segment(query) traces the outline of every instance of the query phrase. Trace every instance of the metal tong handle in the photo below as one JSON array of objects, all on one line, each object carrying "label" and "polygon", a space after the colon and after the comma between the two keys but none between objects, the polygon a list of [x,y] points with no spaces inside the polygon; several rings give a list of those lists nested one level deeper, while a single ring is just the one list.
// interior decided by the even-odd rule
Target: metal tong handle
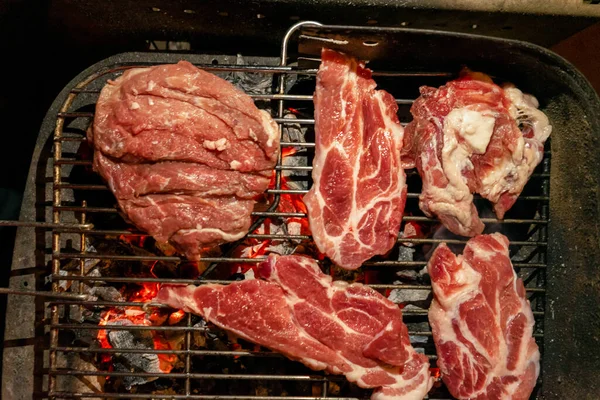
[{"label": "metal tong handle", "polygon": [[7,288],[0,288],[0,294],[24,295],[31,296],[36,296],[43,297],[60,299],[91,301],[94,297],[86,294],[82,294],[68,293],[65,292],[61,293],[57,293],[42,291],[20,290],[13,289]]},{"label": "metal tong handle", "polygon": [[82,224],[56,223],[30,221],[0,220],[0,227],[4,226],[19,227],[31,227],[53,229],[66,229],[89,230],[93,229],[94,225],[90,223]]},{"label": "metal tong handle", "polygon": [[[64,292],[55,293],[53,292],[24,290],[18,290],[7,288],[0,288],[0,295],[4,294],[34,296],[43,297],[61,300],[75,300],[91,302],[89,305],[95,305],[92,303],[98,299],[95,296],[86,294],[80,294]],[[139,307],[144,309],[153,308],[170,308],[168,305],[159,303],[149,302],[144,303],[140,303]]]}]

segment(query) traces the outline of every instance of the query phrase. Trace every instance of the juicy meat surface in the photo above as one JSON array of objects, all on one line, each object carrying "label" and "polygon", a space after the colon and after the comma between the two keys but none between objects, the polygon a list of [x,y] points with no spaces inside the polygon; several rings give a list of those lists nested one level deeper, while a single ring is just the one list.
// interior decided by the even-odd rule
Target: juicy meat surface
[{"label": "juicy meat surface", "polygon": [[259,268],[259,274],[263,279],[249,280],[223,285],[210,284],[199,286],[163,286],[157,296],[156,301],[200,315],[214,324],[244,339],[281,353],[291,359],[299,361],[314,370],[326,370],[331,373],[345,375],[348,380],[364,388],[376,388],[371,398],[376,400],[399,399],[422,399],[432,386],[427,357],[416,352],[410,343],[407,329],[403,322],[399,307],[374,290],[361,284],[351,284],[341,281],[333,281],[329,275],[323,274],[314,260],[299,256],[278,256],[272,254]]},{"label": "juicy meat surface", "polygon": [[322,61],[317,76],[317,84],[314,97],[316,144],[312,175],[314,184],[304,199],[307,208],[313,238],[320,251],[341,267],[348,269],[356,269],[366,260],[375,255],[385,254],[394,246],[398,235],[406,198],[405,174],[401,166],[400,157],[403,140],[403,131],[396,114],[398,109],[394,97],[382,90],[375,90],[376,84],[363,63],[341,53],[324,49],[321,57]]},{"label": "juicy meat surface", "polygon": [[468,241],[462,256],[456,256],[444,243],[438,247],[429,261],[428,268],[435,297],[429,311],[429,319],[438,356],[438,364],[444,382],[453,396],[459,399],[528,399],[536,383],[540,368],[539,361],[540,353],[533,337],[534,318],[522,280],[517,278],[509,258],[508,239],[499,233],[489,235],[480,235]]},{"label": "juicy meat surface", "polygon": [[512,206],[523,189],[533,171],[543,158],[543,146],[552,129],[545,114],[539,110],[537,100],[513,87],[502,88],[492,83],[490,78],[480,73],[476,80],[469,76],[450,82],[440,88],[420,87],[421,95],[414,103],[410,111],[415,119],[406,127],[404,140],[403,161],[406,168],[417,167],[423,182],[423,187],[420,197],[420,207],[427,216],[436,216],[453,233],[465,236],[473,236],[482,232],[484,228],[473,202],[473,193],[478,193],[493,203],[497,217],[501,219]]},{"label": "juicy meat surface", "polygon": [[184,60],[177,64],[131,69],[115,80],[108,82],[102,90],[97,103],[93,129],[88,132],[94,147],[94,168],[107,182],[118,201],[121,209],[133,224],[162,242],[169,242],[189,258],[197,259],[204,248],[239,239],[245,235],[250,225],[254,199],[267,189],[277,157],[279,138],[277,127],[267,112],[257,109],[251,98],[225,80],[197,68]]}]

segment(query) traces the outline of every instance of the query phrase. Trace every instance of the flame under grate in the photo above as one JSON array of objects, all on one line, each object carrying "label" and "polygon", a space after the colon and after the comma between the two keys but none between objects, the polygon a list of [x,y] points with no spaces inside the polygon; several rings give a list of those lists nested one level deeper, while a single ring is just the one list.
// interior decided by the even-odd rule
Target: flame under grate
[{"label": "flame under grate", "polygon": [[[419,179],[415,171],[409,171],[406,213],[397,246],[386,256],[371,260],[357,272],[341,271],[320,256],[310,238],[302,197],[310,186],[311,161],[314,151],[314,127],[312,95],[316,71],[287,66],[253,65],[240,58],[230,65],[197,65],[233,81],[255,99],[257,107],[270,110],[282,133],[281,154],[269,190],[253,214],[255,221],[246,239],[206,253],[201,263],[185,262],[168,246],[160,245],[122,220],[110,191],[91,170],[91,154],[86,145],[85,130],[93,118],[93,103],[105,81],[134,66],[118,65],[91,76],[74,87],[57,117],[54,141],[53,223],[61,224],[69,222],[94,223],[94,230],[55,229],[52,234],[52,291],[92,294],[97,301],[59,300],[48,303],[49,349],[48,398],[61,398],[262,399],[286,396],[297,399],[336,398],[367,398],[371,392],[347,383],[343,378],[317,372],[254,345],[236,340],[198,317],[162,307],[143,307],[162,283],[224,283],[253,277],[253,268],[268,252],[309,254],[320,260],[324,268],[336,279],[359,281],[373,286],[402,307],[414,347],[428,355],[435,371],[435,351],[426,315],[432,293],[424,270],[429,254],[443,240],[460,252],[466,240],[453,236],[418,210]],[[503,221],[497,221],[483,199],[475,199],[488,231],[499,231],[511,238],[511,254],[516,271],[524,280],[536,321],[535,336],[542,351],[549,188],[550,156],[547,150],[544,161],[535,172],[521,197]],[[408,122],[408,110],[421,85],[442,85],[453,73],[425,74],[416,82],[417,70],[409,74],[389,72],[375,78],[380,87],[394,93],[407,93],[406,98],[398,99],[401,121]],[[431,392],[430,398],[450,398],[441,385]]]}]

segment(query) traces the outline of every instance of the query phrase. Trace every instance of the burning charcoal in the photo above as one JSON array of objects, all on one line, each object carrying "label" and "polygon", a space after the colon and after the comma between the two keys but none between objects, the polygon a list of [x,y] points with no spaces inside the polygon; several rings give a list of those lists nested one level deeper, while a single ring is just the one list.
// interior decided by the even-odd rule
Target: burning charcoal
[{"label": "burning charcoal", "polygon": [[[130,372],[136,372],[159,373],[163,372],[160,367],[160,361],[157,354],[120,353],[115,353],[113,360],[115,371]],[[109,342],[115,349],[128,348],[154,350],[154,345],[153,334],[149,331],[137,331],[115,330],[108,333]],[[127,390],[136,385],[141,385],[158,378],[135,377],[127,376],[123,378],[123,382]],[[130,321],[125,319],[121,320],[112,321],[112,324],[119,325],[135,325]]]},{"label": "burning charcoal", "polygon": [[124,302],[125,300],[122,294],[115,288],[111,286],[97,286],[89,289],[87,293],[102,299],[102,300],[109,301],[120,302]]},{"label": "burning charcoal", "polygon": [[[282,141],[301,143],[304,143],[305,141],[306,128],[302,128],[302,125],[298,124],[285,124],[283,127]],[[289,119],[298,119],[292,112],[287,112],[284,116],[284,118]]]}]

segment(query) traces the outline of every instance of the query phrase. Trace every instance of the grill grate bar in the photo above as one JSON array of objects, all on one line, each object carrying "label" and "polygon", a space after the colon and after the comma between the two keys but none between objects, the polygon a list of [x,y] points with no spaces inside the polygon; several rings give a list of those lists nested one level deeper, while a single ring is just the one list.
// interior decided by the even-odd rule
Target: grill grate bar
[{"label": "grill grate bar", "polygon": [[[99,301],[71,300],[63,300],[55,301],[57,300],[48,302],[51,304],[62,305],[79,305],[91,308],[120,307],[137,307],[142,309],[155,308],[169,308],[168,306],[158,303],[134,302]],[[427,310],[403,310],[403,315],[410,316],[427,316]],[[533,316],[544,317],[544,312],[542,311],[534,311]],[[431,290],[425,288],[422,290]]]},{"label": "grill grate bar", "polygon": [[[188,374],[184,373],[155,373],[143,372],[91,371],[79,371],[56,369],[51,369],[47,372],[51,375],[86,376],[124,377],[141,377],[154,378],[167,377],[171,379],[183,379],[188,378],[195,379],[200,379],[231,380],[235,379],[250,380],[263,380],[320,381],[327,379],[322,376],[314,375],[262,375],[242,374],[238,375],[232,374],[214,374],[192,373]],[[344,377],[332,376],[327,378],[329,381],[342,381]]]},{"label": "grill grate bar", "polygon": [[[67,276],[63,275],[52,275],[52,280],[57,282],[64,281],[82,281],[90,283],[95,282],[124,283],[141,283],[190,284],[198,285],[205,283],[210,283],[227,284],[235,281],[233,280],[216,280],[194,279],[168,278],[134,277],[103,277],[83,276],[71,275]],[[402,261],[383,261],[381,262],[371,262],[365,265],[368,267],[424,267],[427,263],[423,261],[406,262]],[[513,263],[514,268],[519,269],[527,268],[536,269],[548,268],[545,264],[539,263]],[[255,262],[264,261],[262,259]]]},{"label": "grill grate bar", "polygon": [[[109,190],[108,186],[104,185],[95,185],[73,184],[62,182],[59,186],[64,189],[87,190]],[[265,193],[274,194],[304,194],[308,193],[308,190],[298,189],[282,189],[278,190],[274,189],[268,189]],[[280,171],[312,171],[312,167],[308,166],[279,166],[274,169]],[[548,196],[526,196],[520,196],[517,201],[550,201]],[[62,162],[58,160],[59,165],[71,164],[76,165],[92,165],[92,161],[78,160],[69,160],[66,162]],[[407,193],[407,199],[415,199],[419,198],[419,193]],[[474,195],[474,199],[482,199],[481,195]],[[75,208],[68,211],[79,211]],[[540,178],[543,174],[539,174]]]},{"label": "grill grate bar", "polygon": [[[184,395],[162,394],[158,396],[151,394],[137,394],[109,393],[91,394],[64,392],[53,392],[49,395],[61,398],[88,398],[127,399],[154,399],[159,398],[163,400],[195,399],[200,400],[322,400],[323,397],[275,396],[239,396],[217,395]],[[365,400],[363,399],[348,397],[327,397],[327,399],[336,400]],[[435,398],[435,400],[453,400],[451,399]],[[324,378],[323,382],[326,384],[329,380]]]},{"label": "grill grate bar", "polygon": [[[98,190],[107,191],[109,190],[108,186],[100,184],[84,184],[66,183],[62,181],[56,184],[57,189],[89,190]],[[272,194],[306,194],[309,190],[299,190],[277,189],[268,189],[265,193]],[[535,177],[544,178],[549,178],[549,175],[545,174],[540,174]],[[276,171],[286,170],[283,168],[276,168]]]},{"label": "grill grate bar", "polygon": [[[185,258],[176,256],[154,256],[120,255],[96,253],[61,253],[57,252],[52,254],[53,259],[93,259],[108,260],[131,261],[153,261],[182,262],[186,260]],[[265,260],[265,257],[249,258],[213,257],[206,257],[201,259],[204,262],[257,263]],[[451,242],[439,239],[403,239],[398,242],[416,243],[421,244],[427,243],[434,244],[444,242],[451,244],[465,244],[465,241],[461,241]],[[547,246],[547,242],[513,242],[512,245],[534,247],[543,247]],[[275,239],[286,239],[291,235],[280,235]],[[397,262],[402,264],[402,261]]]}]

